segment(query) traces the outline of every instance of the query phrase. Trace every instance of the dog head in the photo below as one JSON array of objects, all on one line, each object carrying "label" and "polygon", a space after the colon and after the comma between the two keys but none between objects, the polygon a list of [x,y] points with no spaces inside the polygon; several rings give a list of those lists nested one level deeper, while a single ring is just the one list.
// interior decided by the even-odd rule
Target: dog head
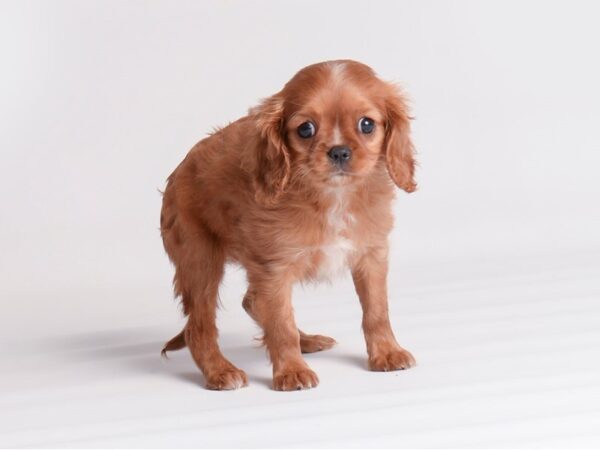
[{"label": "dog head", "polygon": [[306,67],[297,73],[280,92],[269,98],[251,112],[261,137],[257,158],[256,187],[262,197],[273,201],[280,196],[292,179],[318,186],[338,186],[356,183],[368,176],[380,162],[384,162],[390,177],[396,185],[407,192],[415,191],[414,170],[414,150],[410,137],[410,121],[406,104],[396,87],[379,79],[370,67],[354,61],[343,60],[320,63]]}]

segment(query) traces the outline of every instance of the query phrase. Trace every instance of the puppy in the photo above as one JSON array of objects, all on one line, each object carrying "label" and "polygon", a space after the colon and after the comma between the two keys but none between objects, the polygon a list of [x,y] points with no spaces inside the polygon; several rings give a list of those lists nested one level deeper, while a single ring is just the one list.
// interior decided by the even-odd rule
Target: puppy
[{"label": "puppy", "polygon": [[380,80],[369,66],[347,59],[314,64],[299,71],[281,91],[250,110],[249,114],[197,143],[169,177],[164,195],[161,216],[161,231],[164,247],[175,267],[174,292],[181,298],[188,321],[183,331],[166,344],[162,353],[187,346],[206,380],[208,389],[227,390],[247,386],[247,375],[224,357],[220,350],[215,322],[219,287],[227,261],[244,266],[249,284],[242,306],[264,331],[263,339],[273,366],[273,389],[286,391],[316,387],[320,381],[302,357],[302,353],[328,349],[336,343],[328,337],[300,332],[294,320],[291,296],[293,283],[328,278],[349,267],[363,311],[362,323],[371,371],[403,370],[416,364],[412,355],[397,343],[389,323],[387,298],[388,237],[393,221],[391,209],[395,185],[407,192],[415,191],[414,171],[415,163],[407,106],[395,87]]}]

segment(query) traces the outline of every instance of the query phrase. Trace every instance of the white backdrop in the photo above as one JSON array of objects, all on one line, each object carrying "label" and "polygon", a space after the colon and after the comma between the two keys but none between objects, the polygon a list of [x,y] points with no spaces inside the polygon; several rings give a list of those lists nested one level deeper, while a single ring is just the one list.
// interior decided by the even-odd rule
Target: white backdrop
[{"label": "white backdrop", "polygon": [[[214,127],[236,119],[261,98],[273,94],[301,67],[321,60],[351,58],[370,64],[383,78],[401,83],[413,103],[414,139],[419,154],[418,191],[410,196],[399,193],[396,205],[397,224],[392,237],[393,286],[425,289],[437,283],[467,283],[478,276],[493,277],[502,271],[517,276],[528,268],[580,268],[592,294],[597,295],[600,246],[600,136],[600,57],[599,3],[595,2],[509,1],[251,1],[106,1],[0,2],[0,171],[2,178],[0,218],[0,337],[12,346],[27,337],[35,351],[35,339],[144,327],[164,327],[147,334],[158,342],[177,332],[179,312],[170,299],[171,270],[158,233],[160,194],[166,178],[194,143]],[[244,288],[242,271],[229,271],[222,295],[227,310],[236,311]],[[314,296],[335,297],[352,290],[347,279],[335,286],[297,291],[298,315]],[[451,297],[436,295],[436,305],[450,308]],[[31,392],[33,380],[22,381],[22,392]],[[479,300],[483,306],[493,295],[484,294]],[[397,298],[393,307],[400,311],[403,298]],[[232,340],[234,346],[250,343]],[[570,300],[556,299],[562,306]]]}]

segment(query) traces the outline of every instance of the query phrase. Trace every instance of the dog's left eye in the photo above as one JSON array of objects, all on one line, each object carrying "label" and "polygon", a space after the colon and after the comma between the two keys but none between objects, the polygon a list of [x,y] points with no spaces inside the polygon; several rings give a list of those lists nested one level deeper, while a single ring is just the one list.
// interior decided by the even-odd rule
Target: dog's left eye
[{"label": "dog's left eye", "polygon": [[359,131],[364,134],[368,134],[372,133],[375,127],[375,123],[373,119],[366,117],[364,117],[359,120],[358,125]]},{"label": "dog's left eye", "polygon": [[301,138],[306,139],[311,137],[315,135],[316,133],[316,128],[315,126],[312,122],[309,121],[302,123],[297,129],[298,134]]}]

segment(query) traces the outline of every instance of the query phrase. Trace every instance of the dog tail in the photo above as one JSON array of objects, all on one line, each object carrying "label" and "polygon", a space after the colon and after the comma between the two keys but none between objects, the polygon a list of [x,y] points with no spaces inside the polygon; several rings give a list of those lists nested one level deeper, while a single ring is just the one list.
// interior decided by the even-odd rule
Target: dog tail
[{"label": "dog tail", "polygon": [[186,347],[186,343],[185,338],[184,331],[181,331],[180,333],[168,341],[163,348],[161,352],[162,357],[167,357],[167,352],[179,350]]}]

